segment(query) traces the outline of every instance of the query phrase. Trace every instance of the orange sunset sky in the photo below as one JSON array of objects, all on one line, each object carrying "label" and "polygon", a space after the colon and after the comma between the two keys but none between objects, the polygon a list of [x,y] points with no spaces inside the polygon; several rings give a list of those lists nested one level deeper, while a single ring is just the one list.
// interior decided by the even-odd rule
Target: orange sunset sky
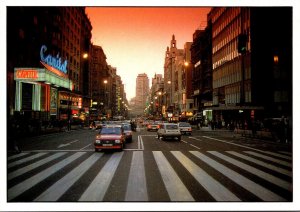
[{"label": "orange sunset sky", "polygon": [[106,55],[108,64],[117,68],[117,73],[121,76],[126,92],[128,101],[135,96],[135,92],[136,78],[139,73],[146,73],[149,78],[150,88],[151,86],[151,80],[155,74],[163,74],[163,69],[165,52],[170,43],[173,33],[177,42],[177,48],[183,49],[184,43],[192,41],[192,36],[196,29],[206,27],[207,15],[211,8],[208,7],[86,7],[87,14],[90,19],[93,28],[92,33],[92,43],[95,45],[101,45]]}]

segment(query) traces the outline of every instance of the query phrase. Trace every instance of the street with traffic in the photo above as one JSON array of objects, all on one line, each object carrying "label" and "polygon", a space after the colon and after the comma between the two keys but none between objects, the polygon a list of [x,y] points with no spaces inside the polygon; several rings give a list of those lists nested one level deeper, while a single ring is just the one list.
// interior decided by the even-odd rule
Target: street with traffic
[{"label": "street with traffic", "polygon": [[60,132],[25,138],[18,142],[22,153],[14,154],[9,151],[7,161],[7,202],[51,202],[55,201],[64,202],[169,202],[237,202],[241,201],[246,202],[293,202],[293,188],[292,145],[288,143],[278,143],[273,141],[256,138],[245,137],[226,130],[219,130],[213,131],[206,128],[194,129],[191,135],[182,135],[180,141],[176,138],[158,138],[156,131],[148,131],[146,127],[139,126],[133,133],[131,142],[126,142],[123,149],[103,150],[95,151],[94,144],[98,129],[83,128],[69,131]]}]

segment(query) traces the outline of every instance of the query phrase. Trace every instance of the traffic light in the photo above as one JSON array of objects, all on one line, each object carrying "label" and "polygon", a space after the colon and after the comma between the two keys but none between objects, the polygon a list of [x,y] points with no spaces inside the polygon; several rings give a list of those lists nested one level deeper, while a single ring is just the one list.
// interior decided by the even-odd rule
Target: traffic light
[{"label": "traffic light", "polygon": [[238,52],[241,53],[245,53],[246,51],[247,39],[247,35],[245,34],[240,34],[238,37]]}]

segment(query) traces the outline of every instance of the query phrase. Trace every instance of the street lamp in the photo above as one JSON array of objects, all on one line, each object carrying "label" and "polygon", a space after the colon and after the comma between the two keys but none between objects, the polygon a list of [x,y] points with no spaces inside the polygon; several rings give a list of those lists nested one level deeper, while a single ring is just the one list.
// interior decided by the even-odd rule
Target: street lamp
[{"label": "street lamp", "polygon": [[[66,130],[70,131],[71,129],[71,108],[72,100],[71,93],[73,89],[73,85],[71,89],[71,76],[70,69],[68,73],[69,77],[69,89],[70,89],[68,97],[68,120],[67,127],[68,129]],[[88,53],[84,53],[82,56],[82,57],[85,61],[88,57]],[[75,56],[77,55],[72,55]]]}]

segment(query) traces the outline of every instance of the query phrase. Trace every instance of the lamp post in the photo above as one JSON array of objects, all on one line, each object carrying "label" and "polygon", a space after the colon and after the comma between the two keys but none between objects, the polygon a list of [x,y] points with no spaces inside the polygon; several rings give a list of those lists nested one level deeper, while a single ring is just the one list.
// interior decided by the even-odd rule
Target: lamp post
[{"label": "lamp post", "polygon": [[[68,101],[68,117],[67,130],[70,131],[71,129],[71,109],[72,99],[71,95],[72,95],[71,93],[73,89],[73,84],[71,89],[71,74],[70,69],[68,73],[69,77],[69,88],[70,92],[69,90]],[[83,53],[82,56],[82,57],[85,61],[88,57],[88,53]],[[75,55],[74,55],[72,56],[77,56]]]},{"label": "lamp post", "polygon": [[108,102],[109,102],[107,98],[107,85],[108,81],[106,79],[103,81],[104,85],[104,111],[107,117],[107,113],[106,110],[107,112]]}]

